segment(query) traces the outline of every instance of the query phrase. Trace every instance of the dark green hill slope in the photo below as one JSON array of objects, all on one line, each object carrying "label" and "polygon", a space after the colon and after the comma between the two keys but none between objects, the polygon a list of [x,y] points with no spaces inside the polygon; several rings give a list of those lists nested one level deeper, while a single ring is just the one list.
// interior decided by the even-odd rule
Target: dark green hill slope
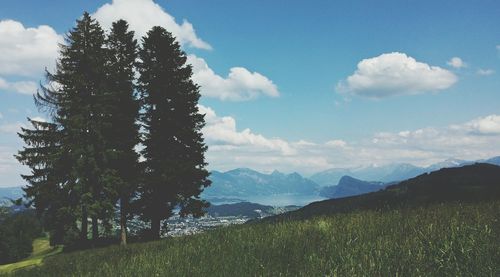
[{"label": "dark green hill slope", "polygon": [[500,200],[465,204],[455,203],[437,204],[410,209],[393,209],[385,211],[363,211],[337,214],[305,220],[284,221],[276,224],[247,224],[216,229],[197,235],[173,238],[146,243],[129,244],[125,247],[115,246],[55,255],[44,259],[43,265],[15,271],[13,276],[253,276],[500,276],[500,240],[500,223],[499,218]]},{"label": "dark green hill slope", "polygon": [[395,185],[388,186],[383,190],[367,194],[337,199],[326,200],[312,203],[298,210],[273,217],[265,219],[271,221],[289,219],[300,219],[315,216],[343,212],[349,212],[357,210],[374,210],[403,207],[408,206],[418,206],[432,203],[447,202],[451,201],[472,202],[493,199],[500,199],[500,166],[489,164],[474,164],[456,168],[446,168],[427,174],[423,174]]}]

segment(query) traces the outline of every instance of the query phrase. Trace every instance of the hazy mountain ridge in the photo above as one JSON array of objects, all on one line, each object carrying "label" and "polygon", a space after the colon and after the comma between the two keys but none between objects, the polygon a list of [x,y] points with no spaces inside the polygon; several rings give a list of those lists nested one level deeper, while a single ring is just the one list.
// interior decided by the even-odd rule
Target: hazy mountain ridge
[{"label": "hazy mountain ridge", "polygon": [[365,193],[377,191],[384,188],[386,185],[386,183],[380,182],[370,182],[357,179],[350,176],[343,176],[339,181],[338,185],[334,186],[330,186],[324,187],[320,190],[320,195],[330,199],[346,197],[357,195]]},{"label": "hazy mountain ridge", "polygon": [[375,210],[401,207],[426,205],[432,203],[440,203],[457,201],[464,202],[477,202],[500,199],[500,166],[487,163],[476,163],[462,167],[444,168],[430,173],[426,173],[402,182],[388,186],[383,190],[356,196],[314,202],[296,211],[266,219],[272,221],[277,220],[300,219],[346,212],[357,210]]},{"label": "hazy mountain ridge", "polygon": [[[376,191],[382,188],[387,184],[392,184],[443,168],[458,167],[479,162],[500,165],[500,156],[476,161],[469,161],[454,159],[449,159],[424,168],[405,163],[380,166],[371,166],[355,168],[335,168],[316,173],[308,178],[304,177],[297,173],[286,174],[275,170],[269,174],[262,173],[248,168],[239,168],[224,172],[212,171],[210,177],[212,185],[204,190],[201,197],[215,203],[233,203],[249,201],[259,203],[254,196],[265,196],[269,198],[275,195],[293,195],[316,196],[331,198],[339,198]],[[21,187],[0,187],[0,199],[10,198],[15,199],[22,197],[23,193]],[[340,182],[343,177],[347,177],[345,182]],[[338,188],[333,188],[338,185],[342,185]]]},{"label": "hazy mountain ridge", "polygon": [[276,171],[270,174],[265,174],[246,168],[240,168],[224,172],[212,171],[210,178],[213,184],[203,192],[203,197],[209,198],[218,197],[228,197],[243,198],[249,196],[262,195],[287,194],[314,195],[318,193],[319,187],[315,182],[303,177],[297,173],[286,174]]},{"label": "hazy mountain ridge", "polygon": [[15,199],[13,200],[20,198],[24,194],[24,190],[23,192],[22,187],[0,187],[0,201],[11,199]]},{"label": "hazy mountain ridge", "polygon": [[347,175],[360,180],[386,182],[403,181],[415,177],[424,173],[429,173],[444,168],[458,167],[478,163],[487,163],[496,165],[500,165],[500,156],[491,158],[473,161],[469,161],[456,159],[450,159],[424,167],[420,167],[406,163],[398,163],[380,166],[371,165],[371,166],[355,168],[334,168],[319,172],[309,177],[309,178],[317,183],[321,186],[336,186],[343,176]]}]

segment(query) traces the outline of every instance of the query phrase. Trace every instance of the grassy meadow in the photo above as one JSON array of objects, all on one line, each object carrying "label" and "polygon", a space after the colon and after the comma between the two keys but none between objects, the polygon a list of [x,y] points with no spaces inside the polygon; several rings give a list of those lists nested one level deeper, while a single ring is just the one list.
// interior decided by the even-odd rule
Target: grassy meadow
[{"label": "grassy meadow", "polygon": [[31,255],[27,258],[21,261],[14,263],[4,265],[0,265],[0,275],[4,274],[8,274],[20,269],[25,268],[42,265],[43,259],[47,257],[61,252],[62,248],[58,247],[51,247],[49,244],[49,240],[46,236],[41,238],[38,238],[33,241],[33,251]]},{"label": "grassy meadow", "polygon": [[255,223],[218,229],[198,235],[166,239],[154,242],[131,244],[126,247],[117,246],[56,255],[46,258],[41,266],[13,271],[15,276],[228,276],[427,276],[500,276],[500,200],[472,204],[448,203],[409,209],[398,209],[386,211],[362,211],[338,214],[302,220],[293,220],[274,223]]}]

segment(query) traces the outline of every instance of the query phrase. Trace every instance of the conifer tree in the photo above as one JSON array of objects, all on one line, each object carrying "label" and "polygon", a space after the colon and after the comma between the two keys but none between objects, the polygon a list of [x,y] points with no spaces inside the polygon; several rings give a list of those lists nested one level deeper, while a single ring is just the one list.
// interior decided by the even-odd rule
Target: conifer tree
[{"label": "conifer tree", "polygon": [[73,198],[71,192],[66,185],[68,167],[67,156],[61,151],[60,144],[61,133],[56,124],[28,119],[33,129],[23,128],[19,135],[24,141],[26,146],[15,156],[21,163],[31,168],[31,174],[21,176],[29,183],[24,189],[26,196],[34,206],[38,215],[42,220],[45,229],[49,231],[52,245],[61,244],[70,239],[67,234],[75,231],[76,227],[74,213],[71,202]]},{"label": "conifer tree", "polygon": [[106,73],[105,69],[106,53],[104,46],[105,39],[103,30],[99,25],[87,12],[82,17],[66,37],[66,44],[61,46],[60,57],[54,74],[47,74],[48,82],[56,85],[44,87],[35,99],[38,107],[49,110],[63,135],[60,142],[62,151],[68,154],[68,160],[70,164],[69,175],[65,184],[74,194],[77,201],[81,220],[80,237],[83,241],[87,238],[88,226],[88,217],[92,217],[92,235],[95,240],[98,236],[98,218],[106,219],[111,216],[114,208],[114,191],[106,189],[104,185],[105,152],[106,152],[103,134],[105,111]]},{"label": "conifer tree", "polygon": [[203,141],[201,129],[204,125],[204,116],[199,114],[197,106],[200,95],[198,86],[191,81],[192,69],[190,65],[186,64],[186,56],[173,36],[162,27],[153,27],[143,39],[143,45],[139,52],[140,61],[138,68],[140,73],[139,82],[139,88],[145,111],[142,117],[142,121],[144,129],[143,152],[145,172],[144,182],[140,188],[140,196],[139,203],[142,209],[142,216],[151,222],[150,236],[157,239],[160,235],[161,220],[171,217],[174,208],[180,207],[182,217],[191,214],[198,216],[203,214],[202,208],[209,204],[199,199],[199,195],[204,188],[210,185],[204,154],[207,148]]},{"label": "conifer tree", "polygon": [[108,53],[106,70],[108,75],[107,96],[105,101],[107,118],[105,120],[107,124],[104,129],[105,138],[107,146],[108,178],[108,186],[114,185],[114,189],[119,197],[121,240],[121,244],[126,244],[126,228],[127,216],[130,212],[130,201],[134,194],[140,177],[140,172],[138,160],[139,156],[134,148],[139,142],[139,127],[137,122],[140,104],[135,93],[134,78],[134,71],[137,54],[137,42],[134,38],[134,32],[128,30],[128,23],[122,19],[113,24],[106,42]]}]

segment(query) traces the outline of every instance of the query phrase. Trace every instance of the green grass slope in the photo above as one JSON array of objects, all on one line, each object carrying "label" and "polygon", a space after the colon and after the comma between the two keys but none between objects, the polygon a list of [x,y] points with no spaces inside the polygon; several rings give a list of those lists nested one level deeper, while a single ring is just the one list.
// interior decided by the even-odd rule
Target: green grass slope
[{"label": "green grass slope", "polygon": [[31,255],[27,258],[21,261],[15,263],[0,265],[0,275],[4,274],[8,274],[20,269],[34,266],[38,266],[42,264],[44,258],[61,252],[62,249],[59,247],[50,247],[49,240],[46,236],[42,238],[38,238],[33,241],[33,251]]},{"label": "green grass slope", "polygon": [[46,258],[41,266],[15,271],[14,276],[416,276],[500,276],[500,166],[477,164],[460,168],[445,169],[429,174],[425,174],[377,192],[359,196],[313,203],[297,211],[255,223],[213,230],[202,234],[147,243],[132,244],[126,247],[117,246],[58,255]]},{"label": "green grass slope", "polygon": [[13,272],[15,276],[298,276],[471,276],[500,276],[500,200],[479,203],[461,204],[457,203],[437,204],[418,208],[381,211],[359,211],[303,220],[253,224],[218,229],[202,234],[147,243],[133,244],[126,247],[117,246],[58,255],[46,258],[42,266]]}]

